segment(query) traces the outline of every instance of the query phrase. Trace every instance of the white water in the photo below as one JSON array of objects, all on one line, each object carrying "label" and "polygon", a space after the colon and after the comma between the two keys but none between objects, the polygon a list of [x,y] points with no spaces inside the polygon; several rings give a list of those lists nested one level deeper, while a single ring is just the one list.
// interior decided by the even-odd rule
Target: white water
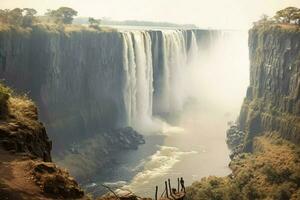
[{"label": "white water", "polygon": [[206,176],[212,175],[223,176],[231,172],[227,166],[229,162],[229,152],[225,143],[226,136],[227,122],[233,120],[237,117],[248,82],[248,72],[249,68],[247,41],[247,33],[227,32],[212,33],[202,44],[193,32],[192,35],[190,49],[187,49],[183,31],[172,31],[163,31],[163,65],[164,69],[162,89],[163,93],[159,101],[160,111],[165,112],[179,112],[180,116],[174,121],[172,126],[165,122],[160,121],[152,116],[153,98],[153,66],[150,47],[151,41],[149,34],[143,31],[131,32],[124,32],[123,36],[125,45],[124,58],[124,69],[126,73],[126,84],[124,88],[124,96],[129,124],[145,133],[148,127],[159,124],[162,139],[151,139],[151,135],[146,137],[146,144],[141,146],[138,151],[131,152],[120,161],[120,167],[112,172],[113,176],[104,178],[123,184],[117,188],[123,187],[143,196],[153,196],[155,185],[159,185],[161,191],[165,180],[169,178],[174,182],[179,177],[184,177],[187,185]]},{"label": "white water", "polygon": [[183,35],[182,31],[163,31],[163,38],[164,62],[163,66],[165,72],[163,78],[164,81],[162,86],[163,95],[161,105],[161,112],[175,112],[180,111],[182,107],[184,102],[183,77],[184,68],[187,64],[187,55],[186,42]]},{"label": "white water", "polygon": [[123,34],[124,44],[124,69],[126,73],[126,83],[124,89],[124,99],[127,117],[127,124],[141,130],[141,127],[151,126],[152,109],[153,89],[153,70],[151,48],[151,41],[149,33],[141,31],[134,32],[127,32]]},{"label": "white water", "polygon": [[[127,120],[127,125],[132,126],[136,129],[143,132],[156,131],[161,131],[164,123],[158,119],[154,119],[152,115],[153,103],[153,68],[151,47],[152,43],[150,35],[147,31],[132,31],[122,33],[124,44],[124,67],[125,75],[124,98]],[[187,50],[187,42],[184,36],[184,31],[174,30],[166,30],[162,32],[163,66],[163,82],[161,86],[162,94],[160,98],[159,107],[161,113],[172,113],[181,111],[183,107],[186,96],[184,79],[185,69],[189,63],[188,61],[190,57],[194,57],[198,51],[197,43],[194,33],[192,36],[192,41],[190,51]]]}]

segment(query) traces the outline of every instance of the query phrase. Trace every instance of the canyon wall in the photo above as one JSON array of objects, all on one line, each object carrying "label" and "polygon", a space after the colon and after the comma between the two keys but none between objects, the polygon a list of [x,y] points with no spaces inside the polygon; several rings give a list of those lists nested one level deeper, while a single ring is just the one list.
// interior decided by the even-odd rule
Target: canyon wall
[{"label": "canyon wall", "polygon": [[0,78],[5,80],[6,84],[21,92],[26,93],[36,101],[41,114],[41,119],[45,124],[53,143],[55,151],[65,148],[66,144],[75,143],[105,130],[119,127],[130,126],[137,128],[142,125],[149,125],[153,114],[162,114],[180,110],[183,103],[183,95],[176,95],[183,90],[182,76],[190,55],[199,45],[206,49],[219,31],[190,30],[142,31],[123,31],[99,32],[88,29],[70,30],[60,30],[56,28],[44,26],[36,26],[31,29],[21,30],[12,28],[0,31]]},{"label": "canyon wall", "polygon": [[284,138],[298,144],[300,143],[300,34],[299,30],[293,28],[272,27],[255,27],[249,31],[250,74],[250,85],[240,113],[239,122],[240,129],[246,132],[246,137],[244,150],[248,151],[252,151],[252,139],[256,136],[269,131],[276,131]]},{"label": "canyon wall", "polygon": [[0,33],[1,65],[1,77],[9,85],[18,90],[29,94],[37,103],[41,113],[41,118],[45,123],[52,139],[54,139],[57,148],[67,143],[66,138],[70,141],[75,141],[92,134],[96,130],[100,130],[104,128],[117,126],[122,120],[122,102],[122,75],[121,71],[122,59],[114,55],[122,54],[122,41],[118,33],[97,33],[89,31],[77,31],[65,33],[54,30],[45,30],[41,28],[35,28],[30,31],[24,32],[13,30]]}]

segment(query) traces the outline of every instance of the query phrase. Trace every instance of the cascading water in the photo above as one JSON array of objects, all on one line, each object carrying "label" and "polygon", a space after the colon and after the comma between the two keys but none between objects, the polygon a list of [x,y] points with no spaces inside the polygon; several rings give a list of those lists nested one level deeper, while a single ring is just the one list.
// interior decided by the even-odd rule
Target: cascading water
[{"label": "cascading water", "polygon": [[[247,57],[247,36],[244,32],[212,31],[203,36],[201,31],[189,32],[189,38],[184,31],[162,31],[162,62],[160,66],[162,74],[160,84],[160,95],[153,106],[160,106],[160,112],[170,113],[178,111],[185,104],[176,125],[184,130],[183,132],[169,131],[161,145],[148,158],[142,157],[133,168],[136,174],[123,188],[131,190],[141,195],[147,194],[151,197],[155,184],[164,189],[164,181],[168,179],[175,180],[179,177],[185,177],[188,185],[204,176],[212,175],[225,175],[231,172],[228,168],[229,152],[225,143],[225,135],[228,121],[234,120],[242,100],[243,92],[248,84],[241,81],[246,79],[249,64]],[[147,143],[140,150],[148,149]],[[136,158],[139,153],[135,153],[132,157]],[[190,97],[189,103],[184,102]]]},{"label": "cascading water", "polygon": [[175,112],[181,109],[183,102],[184,93],[183,86],[183,79],[184,69],[187,63],[187,52],[186,41],[182,31],[163,31],[163,47],[164,51],[163,53],[164,57],[163,68],[165,72],[163,78],[164,81],[162,87],[163,95],[161,101],[161,111],[166,113],[171,112]]},{"label": "cascading water", "polygon": [[133,126],[137,128],[146,126],[151,123],[152,109],[153,87],[153,71],[151,49],[151,39],[149,33],[145,32],[138,31],[134,32],[127,32],[123,33],[124,47],[124,66],[125,76],[124,99],[128,125]]},{"label": "cascading water", "polygon": [[[179,176],[185,177],[188,185],[194,180],[211,174],[224,176],[228,171],[228,150],[224,141],[227,122],[236,116],[247,86],[248,68],[247,33],[229,32],[206,30],[145,30],[105,32],[86,31],[54,34],[40,30],[18,35],[4,34],[0,39],[1,56],[5,62],[0,62],[0,78],[5,79],[10,86],[30,93],[38,103],[42,118],[53,141],[58,153],[68,152],[66,148],[75,142],[82,146],[86,145],[85,140],[100,136],[101,143],[94,142],[91,148],[87,147],[88,154],[74,154],[67,156],[64,163],[80,175],[85,175],[86,171],[94,171],[103,165],[99,156],[104,158],[113,157],[108,154],[110,146],[114,148],[106,138],[105,130],[126,126],[132,126],[143,134],[153,125],[165,125],[152,116],[167,116],[182,110],[176,123],[184,132],[174,128],[161,138],[157,135],[144,135],[147,142],[136,151],[130,152],[118,170],[113,169],[113,174],[105,173],[96,178],[96,183],[105,180],[125,180],[131,189],[141,194],[151,193],[154,185],[158,185],[168,178],[175,179]],[[191,104],[185,104],[186,98],[191,96],[199,101],[190,100]],[[68,158],[76,157],[80,158],[68,163]],[[87,162],[82,162],[82,155]],[[89,159],[85,159],[89,155]]]},{"label": "cascading water", "polygon": [[152,112],[153,106],[158,106],[161,113],[171,113],[180,111],[183,105],[185,96],[184,85],[184,80],[185,68],[188,64],[188,60],[196,55],[198,50],[195,34],[192,32],[190,47],[188,49],[186,31],[174,30],[170,30],[166,31],[161,31],[162,35],[162,65],[160,66],[162,75],[162,84],[160,85],[161,95],[155,105],[153,105],[153,94],[154,88],[153,84],[154,78],[153,72],[154,64],[152,61],[153,56],[151,49],[154,44],[148,31],[135,31],[122,33],[124,45],[123,58],[124,56],[124,74],[125,78],[124,91],[124,101],[127,119],[127,125],[132,126],[137,129],[145,131],[149,126],[155,126],[152,120]]}]

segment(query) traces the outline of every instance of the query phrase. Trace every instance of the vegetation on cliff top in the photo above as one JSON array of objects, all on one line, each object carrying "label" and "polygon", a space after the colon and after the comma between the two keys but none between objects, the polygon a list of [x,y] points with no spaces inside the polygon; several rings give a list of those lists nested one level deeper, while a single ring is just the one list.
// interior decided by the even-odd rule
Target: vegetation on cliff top
[{"label": "vegetation on cliff top", "polygon": [[266,15],[262,15],[260,20],[254,23],[254,28],[262,28],[279,27],[283,29],[290,30],[296,30],[300,31],[300,9],[295,7],[287,7],[287,8],[277,11],[275,15],[272,17],[270,17]]},{"label": "vegetation on cliff top", "polygon": [[31,8],[16,8],[11,10],[7,9],[0,9],[0,30],[7,30],[12,28],[17,29],[31,29],[37,27],[43,27],[49,29],[69,31],[79,31],[83,30],[96,31],[102,31],[106,32],[110,31],[114,31],[114,29],[107,27],[100,26],[102,20],[91,18],[89,18],[89,26],[79,25],[72,25],[75,16],[77,16],[78,12],[72,8],[66,7],[61,7],[55,10],[49,10],[42,16],[36,16],[37,11]]},{"label": "vegetation on cliff top", "polygon": [[230,167],[233,171],[231,175],[222,178],[214,177],[203,178],[201,181],[193,183],[190,187],[187,188],[187,200],[204,200],[208,199],[213,200],[217,200],[270,199],[280,200],[293,199],[300,199],[300,148],[297,146],[287,141],[282,139],[277,134],[274,133],[255,138],[254,145],[254,154],[241,154],[238,159],[233,160],[230,164]]}]

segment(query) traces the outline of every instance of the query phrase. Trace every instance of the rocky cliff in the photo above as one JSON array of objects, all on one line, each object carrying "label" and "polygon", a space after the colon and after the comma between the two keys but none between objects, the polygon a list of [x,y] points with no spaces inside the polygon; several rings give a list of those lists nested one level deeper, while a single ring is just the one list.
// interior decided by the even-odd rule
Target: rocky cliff
[{"label": "rocky cliff", "polygon": [[240,129],[246,133],[245,151],[251,151],[252,139],[263,132],[272,131],[277,131],[282,137],[300,145],[300,31],[292,27],[288,28],[270,26],[272,27],[255,27],[249,31],[250,76],[250,85],[240,113],[239,122]]},{"label": "rocky cliff", "polygon": [[0,31],[0,70],[1,78],[5,79],[6,83],[18,91],[29,93],[29,95],[37,104],[41,114],[41,119],[46,125],[52,139],[55,140],[54,145],[56,152],[62,149],[68,142],[76,142],[105,128],[118,127],[118,123],[122,122],[122,96],[120,65],[122,65],[122,57],[117,58],[113,55],[122,55],[122,48],[120,34],[112,32],[108,33],[104,32],[98,33],[92,31],[78,30],[61,30],[51,27],[38,26],[28,30],[10,29]]},{"label": "rocky cliff", "polygon": [[85,199],[84,194],[74,179],[69,175],[67,171],[61,169],[51,162],[51,156],[50,152],[52,147],[45,130],[43,124],[38,121],[37,109],[33,102],[26,97],[15,96],[11,94],[9,89],[0,84],[0,112],[1,110],[0,121],[0,199],[12,199],[16,200],[27,199]]},{"label": "rocky cliff", "polygon": [[228,177],[207,177],[192,184],[187,190],[187,199],[191,200],[210,199],[219,199],[228,200],[243,199],[247,200],[258,199],[270,199],[281,200],[290,199],[295,200],[300,198],[300,171],[299,167],[300,157],[300,51],[300,32],[298,28],[294,26],[289,26],[272,25],[268,26],[256,26],[249,31],[250,75],[250,85],[247,90],[247,94],[242,106],[237,125],[232,125],[227,133],[229,146],[233,149],[232,160],[229,166],[233,172]]},{"label": "rocky cliff", "polygon": [[[151,126],[152,115],[158,115],[180,110],[183,104],[184,95],[176,95],[183,93],[182,80],[183,73],[193,49],[199,46],[206,50],[220,33],[216,31],[196,30],[180,30],[144,31],[140,30],[103,32],[82,27],[72,26],[59,27],[43,25],[36,25],[31,28],[25,29],[14,27],[5,28],[0,30],[0,78],[5,80],[6,84],[23,93],[27,93],[37,104],[41,118],[53,143],[53,153],[55,159],[62,165],[71,169],[72,173],[78,177],[84,177],[87,173],[100,168],[111,161],[114,153],[123,150],[122,145],[109,145],[113,137],[122,144],[121,134],[113,134],[115,130],[129,126],[136,128],[143,126]],[[133,149],[141,142],[135,134],[124,134]]]}]

